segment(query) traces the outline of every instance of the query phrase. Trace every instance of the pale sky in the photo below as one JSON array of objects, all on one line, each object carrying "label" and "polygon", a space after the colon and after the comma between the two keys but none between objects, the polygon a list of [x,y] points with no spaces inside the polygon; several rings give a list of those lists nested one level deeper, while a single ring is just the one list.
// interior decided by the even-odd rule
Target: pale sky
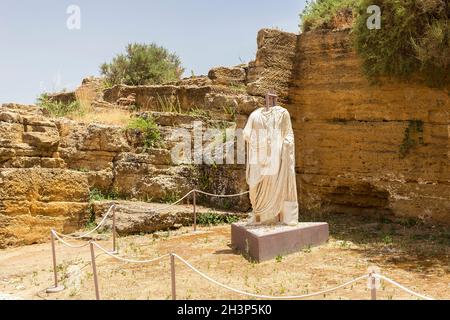
[{"label": "pale sky", "polygon": [[[231,66],[254,59],[256,51],[256,36],[259,29],[269,27],[298,33],[299,15],[305,5],[305,0],[146,0],[74,0],[70,1],[60,0],[0,0],[0,9],[0,102],[35,103],[37,97],[43,92],[75,89],[81,82],[82,78],[92,75],[99,75],[99,66],[103,63],[109,61],[117,54],[123,52],[126,45],[131,42],[148,43],[154,42],[165,47],[179,55],[186,70],[186,75],[191,76],[191,70],[197,75],[206,74],[212,66]],[[81,21],[80,30],[69,30],[66,23],[70,15],[66,11],[71,4],[80,7]]]}]

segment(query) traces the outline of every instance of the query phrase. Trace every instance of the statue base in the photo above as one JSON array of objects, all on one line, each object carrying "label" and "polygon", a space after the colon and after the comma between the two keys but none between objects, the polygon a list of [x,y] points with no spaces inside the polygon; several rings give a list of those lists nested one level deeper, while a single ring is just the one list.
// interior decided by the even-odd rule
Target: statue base
[{"label": "statue base", "polygon": [[326,243],[329,238],[329,225],[326,223],[300,223],[296,226],[276,225],[271,226],[259,225],[249,225],[246,223],[236,223],[231,226],[232,247],[257,262],[261,262],[273,259],[278,256],[284,256],[293,253],[298,252],[307,247],[320,245]]}]

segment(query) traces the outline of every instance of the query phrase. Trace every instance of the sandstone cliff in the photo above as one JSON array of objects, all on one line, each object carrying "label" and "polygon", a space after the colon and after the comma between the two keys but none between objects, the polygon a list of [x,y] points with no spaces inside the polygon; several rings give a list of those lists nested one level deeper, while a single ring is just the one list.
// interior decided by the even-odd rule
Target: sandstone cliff
[{"label": "sandstone cliff", "polygon": [[294,124],[297,143],[297,168],[301,207],[305,210],[347,213],[386,213],[404,216],[450,222],[450,131],[450,101],[447,89],[433,89],[414,81],[408,83],[393,79],[371,85],[361,71],[360,62],[352,46],[349,31],[332,32],[309,32],[299,36],[296,53],[293,84],[290,91],[290,110],[295,119]]},{"label": "sandstone cliff", "polygon": [[[173,130],[183,128],[189,132],[193,130],[193,120],[202,123],[203,130],[220,125],[225,127],[234,123],[181,114],[150,112],[146,115],[155,118],[165,143],[159,148],[144,148],[141,131],[98,123],[85,124],[62,118],[49,118],[44,111],[36,107],[9,104],[0,106],[0,247],[36,243],[48,239],[50,229],[54,228],[65,233],[70,233],[84,227],[91,217],[92,209],[89,195],[93,192],[120,199],[160,202],[173,202],[191,190],[197,188],[213,193],[226,194],[244,192],[246,188],[242,166],[219,167],[174,163],[170,151],[174,143],[171,139]],[[199,203],[205,203],[229,209],[238,208],[245,211],[249,208],[248,198],[239,198],[228,201],[199,197]],[[180,221],[191,221],[180,214],[180,218],[173,219],[172,215],[166,215],[166,221],[162,223],[163,218],[157,218],[149,211],[151,218],[145,221],[156,225],[142,225],[141,231],[152,230],[176,224]],[[98,210],[93,213],[102,215]]]},{"label": "sandstone cliff", "polygon": [[[95,110],[123,110],[127,116],[155,119],[164,144],[157,147],[147,148],[141,131],[104,123],[89,123],[50,117],[46,111],[37,107],[8,104],[0,106],[0,246],[29,244],[48,240],[50,227],[67,234],[84,227],[93,214],[98,217],[104,215],[104,204],[91,204],[90,199],[95,192],[125,201],[172,202],[194,188],[218,194],[240,193],[247,190],[244,165],[192,165],[187,162],[173,163],[170,152],[175,142],[172,138],[173,131],[180,128],[192,133],[194,121],[200,122],[203,128],[242,128],[251,112],[264,104],[264,95],[268,90],[277,92],[292,115],[297,145],[296,149],[299,198],[302,211],[354,214],[387,214],[450,223],[450,153],[449,144],[450,104],[448,90],[433,89],[419,83],[384,80],[378,84],[371,84],[361,72],[360,62],[352,47],[348,31],[309,32],[299,36],[275,30],[263,29],[258,35],[258,50],[256,60],[246,65],[213,68],[205,77],[195,77],[157,86],[118,86],[104,90],[95,79],[86,79],[76,92],[51,95],[51,100],[69,103],[81,96],[91,101]],[[188,212],[184,211],[179,215],[155,216],[132,215],[132,227],[123,227],[134,232],[157,230],[190,221]],[[224,209],[249,210],[249,198],[218,199],[200,196],[199,203]],[[206,149],[213,144],[204,143]]]}]

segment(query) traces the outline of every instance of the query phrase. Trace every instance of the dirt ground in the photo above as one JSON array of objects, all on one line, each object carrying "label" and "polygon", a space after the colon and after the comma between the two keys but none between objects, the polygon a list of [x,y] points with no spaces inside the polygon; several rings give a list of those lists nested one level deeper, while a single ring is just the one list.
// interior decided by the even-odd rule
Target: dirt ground
[{"label": "dirt ground", "polygon": [[[147,259],[174,252],[214,279],[235,288],[258,294],[273,295],[297,295],[315,292],[341,284],[367,273],[368,268],[376,266],[385,275],[413,290],[438,299],[450,299],[450,228],[426,225],[411,221],[398,222],[385,219],[338,215],[330,215],[321,217],[303,216],[304,221],[327,221],[330,225],[331,238],[328,244],[318,247],[305,249],[301,252],[258,264],[249,261],[230,248],[230,225],[201,227],[196,234],[189,228],[152,235],[132,236],[119,239],[120,255],[127,258]],[[95,299],[89,247],[81,249],[71,249],[57,244],[58,273],[66,288],[64,292],[48,295],[44,290],[52,285],[51,248],[49,243],[0,251],[0,298],[45,299]],[[170,299],[171,290],[169,257],[148,265],[128,264],[117,261],[96,250],[101,299]],[[206,281],[181,263],[176,262],[177,299],[248,299],[243,296],[226,290]],[[367,279],[332,293],[310,299],[370,299]],[[379,299],[418,299],[383,281],[377,295]],[[109,249],[112,242],[108,239],[98,243]]]}]

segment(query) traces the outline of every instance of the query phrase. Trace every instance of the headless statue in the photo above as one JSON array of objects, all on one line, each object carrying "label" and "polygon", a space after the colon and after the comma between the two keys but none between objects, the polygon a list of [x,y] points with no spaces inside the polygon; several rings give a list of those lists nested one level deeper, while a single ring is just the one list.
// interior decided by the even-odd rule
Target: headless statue
[{"label": "headless statue", "polygon": [[276,105],[276,96],[269,94],[266,98],[267,103],[265,108],[258,109],[251,114],[244,130],[244,138],[247,143],[247,171],[246,176],[250,191],[250,199],[253,209],[250,220],[250,224],[274,224],[281,223],[289,225],[297,225],[299,212],[298,208],[295,165],[295,147],[294,136],[289,112],[283,107]]}]

